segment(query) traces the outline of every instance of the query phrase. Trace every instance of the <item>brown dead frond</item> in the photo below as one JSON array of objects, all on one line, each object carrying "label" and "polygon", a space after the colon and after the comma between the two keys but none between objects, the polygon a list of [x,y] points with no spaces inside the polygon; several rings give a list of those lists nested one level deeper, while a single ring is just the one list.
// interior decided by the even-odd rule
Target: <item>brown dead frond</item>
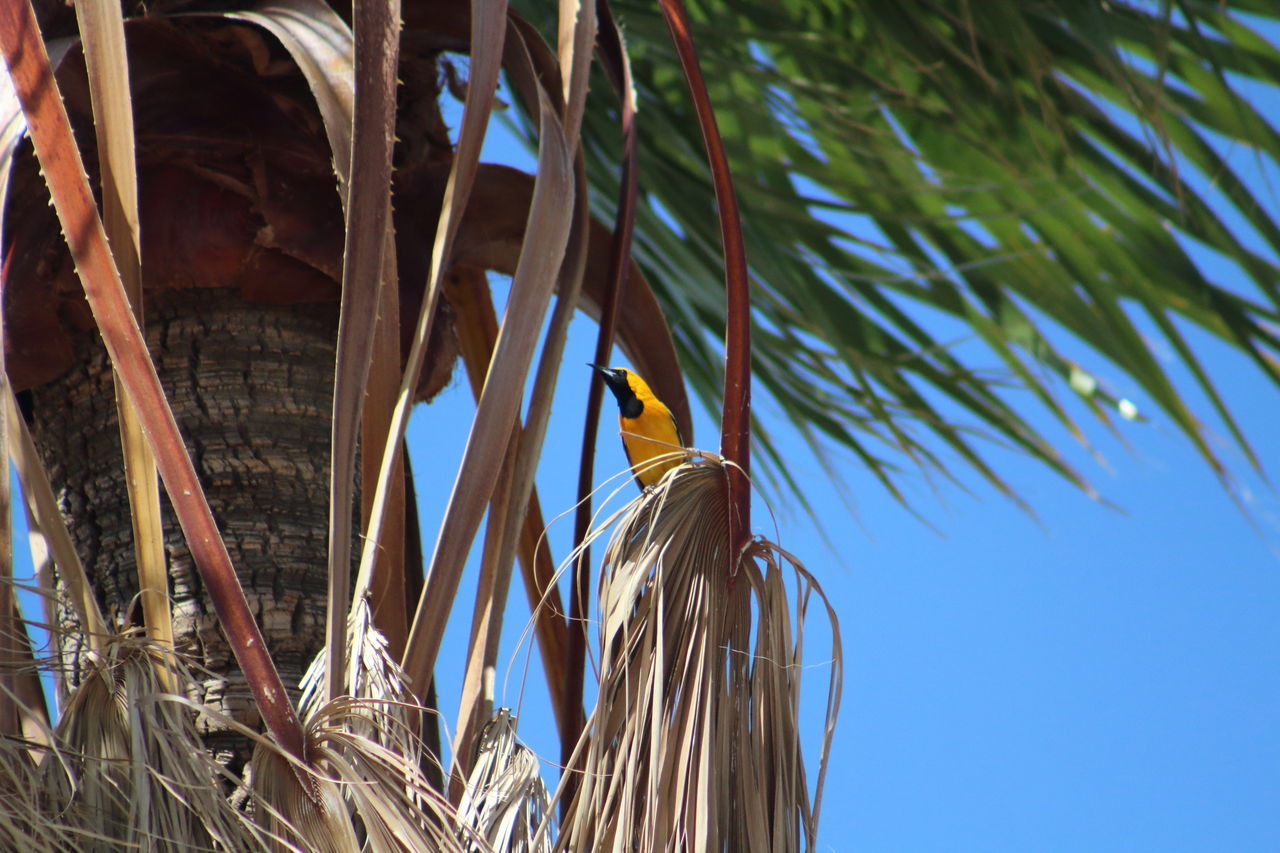
[{"label": "brown dead frond", "polygon": [[0,738],[0,849],[39,853],[50,851],[73,851],[79,847],[80,841],[73,827],[67,824],[61,815],[48,812],[42,799],[39,770],[31,760],[28,745],[19,738]]},{"label": "brown dead frond", "polygon": [[[334,853],[413,853],[424,850],[462,853],[467,849],[459,839],[460,824],[451,805],[430,784],[419,763],[357,731],[373,722],[381,730],[400,725],[395,716],[385,714],[388,704],[341,697],[322,706],[306,722],[307,755],[311,770],[300,773],[292,760],[267,741],[260,740],[253,759],[252,777],[265,829],[278,838],[281,849],[322,850]],[[409,731],[391,740],[414,736]],[[307,786],[300,782],[300,775],[308,778]]]},{"label": "brown dead frond", "polygon": [[[810,798],[800,744],[799,702],[802,621],[810,594],[822,595],[814,579],[788,555],[768,543],[754,542],[743,560],[729,553],[726,469],[723,463],[709,460],[683,466],[620,511],[602,565],[600,587],[600,684],[597,704],[579,747],[580,788],[562,824],[557,851],[794,851],[814,844],[818,796]],[[834,613],[827,607],[833,634],[832,673],[821,762],[823,766],[839,696],[840,649]],[[788,603],[788,585],[796,589],[797,605]]]},{"label": "brown dead frond", "polygon": [[296,773],[289,757],[268,741],[258,741],[251,762],[250,775],[258,820],[272,841],[265,849],[273,851],[293,851],[324,850],[328,853],[358,853],[360,846],[350,813],[333,780],[310,778],[305,786]]},{"label": "brown dead frond", "polygon": [[[505,708],[499,710],[485,725],[479,736],[471,772],[458,809],[461,822],[490,849],[507,853],[550,853],[552,846],[548,795],[540,774],[539,760],[532,751],[517,741],[515,717]],[[468,842],[468,850],[474,853],[484,849],[478,842]]]},{"label": "brown dead frond", "polygon": [[[195,715],[185,698],[167,694],[161,680],[190,684],[193,677],[173,655],[140,636],[113,637],[93,661],[66,707],[33,780],[39,818],[28,818],[33,839],[53,833],[73,851],[137,851],[254,850],[254,829],[224,796],[225,773],[206,752],[196,732]],[[0,824],[16,825],[10,814]]]},{"label": "brown dead frond", "polygon": [[[422,744],[416,734],[417,722],[422,712],[406,683],[403,672],[391,653],[386,638],[374,625],[369,601],[362,586],[348,616],[347,654],[341,681],[346,695],[363,702],[349,707],[348,719],[353,732],[363,735],[413,761],[421,760]],[[325,680],[328,658],[326,646],[315,658],[302,679],[301,716],[305,721],[314,718],[326,705]]]}]

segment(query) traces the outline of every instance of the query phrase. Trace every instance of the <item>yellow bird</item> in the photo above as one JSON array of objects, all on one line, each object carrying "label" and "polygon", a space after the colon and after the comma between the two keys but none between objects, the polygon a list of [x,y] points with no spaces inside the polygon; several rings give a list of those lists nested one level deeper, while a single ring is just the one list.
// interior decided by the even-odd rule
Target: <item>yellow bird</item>
[{"label": "yellow bird", "polygon": [[619,421],[624,449],[637,481],[642,490],[660,480],[669,471],[685,461],[684,446],[674,417],[669,409],[657,398],[644,380],[634,372],[623,368],[608,368],[591,363],[592,368],[599,372],[617,400],[620,413]]}]

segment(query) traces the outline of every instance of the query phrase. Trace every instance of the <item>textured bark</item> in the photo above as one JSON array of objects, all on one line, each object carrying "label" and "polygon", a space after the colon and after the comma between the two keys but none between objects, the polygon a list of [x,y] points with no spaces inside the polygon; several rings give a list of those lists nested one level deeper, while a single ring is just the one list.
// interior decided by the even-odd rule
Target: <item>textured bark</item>
[{"label": "textured bark", "polygon": [[[283,48],[264,32],[237,23],[148,16],[126,26],[135,124],[148,337],[161,377],[250,601],[286,685],[295,685],[322,642],[325,615],[329,432],[344,224],[329,144],[310,90]],[[132,613],[137,582],[110,371],[33,157],[26,151],[15,162],[2,261],[7,366],[16,389],[32,391],[35,436],[58,488],[64,512],[107,617],[118,623]],[[165,533],[178,642],[211,672],[193,697],[249,725],[258,723],[243,677],[236,671],[175,522],[168,516]],[[396,158],[398,184],[452,156],[439,110],[436,48],[402,50]],[[401,265],[402,350],[416,321],[435,222],[416,217],[398,243],[411,257]],[[86,71],[74,49],[59,71],[59,84],[92,179],[98,174]],[[446,384],[455,357],[447,305],[436,320],[419,394],[426,398]],[[63,665],[73,685],[82,650],[70,609],[62,606]],[[52,7],[46,36],[74,29],[74,17]],[[240,740],[212,732],[208,745],[243,753]]]},{"label": "textured bark", "polygon": [[[330,304],[275,306],[248,303],[228,290],[203,290],[157,294],[147,304],[147,339],[160,376],[239,575],[286,686],[293,689],[324,640],[329,430],[338,306]],[[138,589],[110,368],[99,340],[84,338],[73,370],[33,392],[33,430],[83,560],[107,617],[116,624],[128,618]],[[248,689],[202,592],[201,582],[167,502],[162,497],[177,643],[208,671],[195,698],[251,727],[259,723]],[[244,756],[242,739],[224,732],[209,731],[205,742],[238,765]],[[64,633],[63,660],[73,674],[80,650],[75,632]],[[64,628],[74,628],[74,613],[62,606],[59,614]]]}]

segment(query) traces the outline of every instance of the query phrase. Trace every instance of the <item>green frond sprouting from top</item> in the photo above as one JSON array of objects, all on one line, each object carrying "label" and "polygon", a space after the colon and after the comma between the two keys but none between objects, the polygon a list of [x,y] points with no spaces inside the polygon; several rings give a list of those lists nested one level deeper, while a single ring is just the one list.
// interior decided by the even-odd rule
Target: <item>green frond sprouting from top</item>
[{"label": "green frond sprouting from top", "polygon": [[[1280,181],[1280,136],[1259,105],[1280,102],[1280,8],[1262,2],[826,3],[803,0],[706,0],[692,9],[700,54],[733,162],[753,273],[757,381],[821,453],[832,445],[849,449],[896,497],[904,461],[954,476],[954,457],[1012,496],[983,453],[982,436],[1022,449],[1086,489],[1085,482],[1004,386],[1026,389],[1078,440],[1089,443],[1062,394],[1075,395],[1101,420],[1138,418],[1137,406],[1098,377],[1121,377],[1179,426],[1221,478],[1229,476],[1189,395],[1201,394],[1251,465],[1258,462],[1186,336],[1191,326],[1224,340],[1278,383],[1276,325],[1280,296],[1280,205],[1266,176]],[[689,381],[706,401],[717,401],[724,298],[715,209],[700,140],[657,7],[626,1],[613,4],[628,37],[639,94],[641,202],[635,251],[667,305]],[[595,197],[603,213],[614,196],[613,102],[602,83],[590,103],[584,136]],[[1212,254],[1239,274],[1211,276],[1201,261]],[[761,449],[773,476],[785,476],[765,433]]]}]

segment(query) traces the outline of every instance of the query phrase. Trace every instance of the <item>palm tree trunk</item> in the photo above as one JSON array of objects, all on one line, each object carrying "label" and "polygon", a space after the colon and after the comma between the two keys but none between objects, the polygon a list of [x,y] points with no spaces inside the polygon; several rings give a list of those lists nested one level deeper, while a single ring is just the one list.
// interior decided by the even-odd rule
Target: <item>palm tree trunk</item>
[{"label": "palm tree trunk", "polygon": [[[283,307],[246,302],[229,290],[193,290],[158,294],[147,302],[147,339],[160,376],[243,585],[286,685],[293,688],[324,641],[329,433],[337,307],[332,304],[296,304]],[[32,391],[33,433],[57,489],[74,538],[106,616],[117,624],[130,618],[138,587],[111,372],[105,353],[96,337],[82,341],[75,367],[61,378]],[[199,700],[251,727],[258,723],[250,695],[201,588],[201,582],[166,499],[162,499],[176,642],[210,673],[199,681]],[[247,746],[240,737],[210,730],[205,743],[237,766],[245,759]],[[82,650],[75,631],[59,632],[64,669],[73,679]],[[73,629],[75,616],[68,606],[58,607],[60,628]]]}]

